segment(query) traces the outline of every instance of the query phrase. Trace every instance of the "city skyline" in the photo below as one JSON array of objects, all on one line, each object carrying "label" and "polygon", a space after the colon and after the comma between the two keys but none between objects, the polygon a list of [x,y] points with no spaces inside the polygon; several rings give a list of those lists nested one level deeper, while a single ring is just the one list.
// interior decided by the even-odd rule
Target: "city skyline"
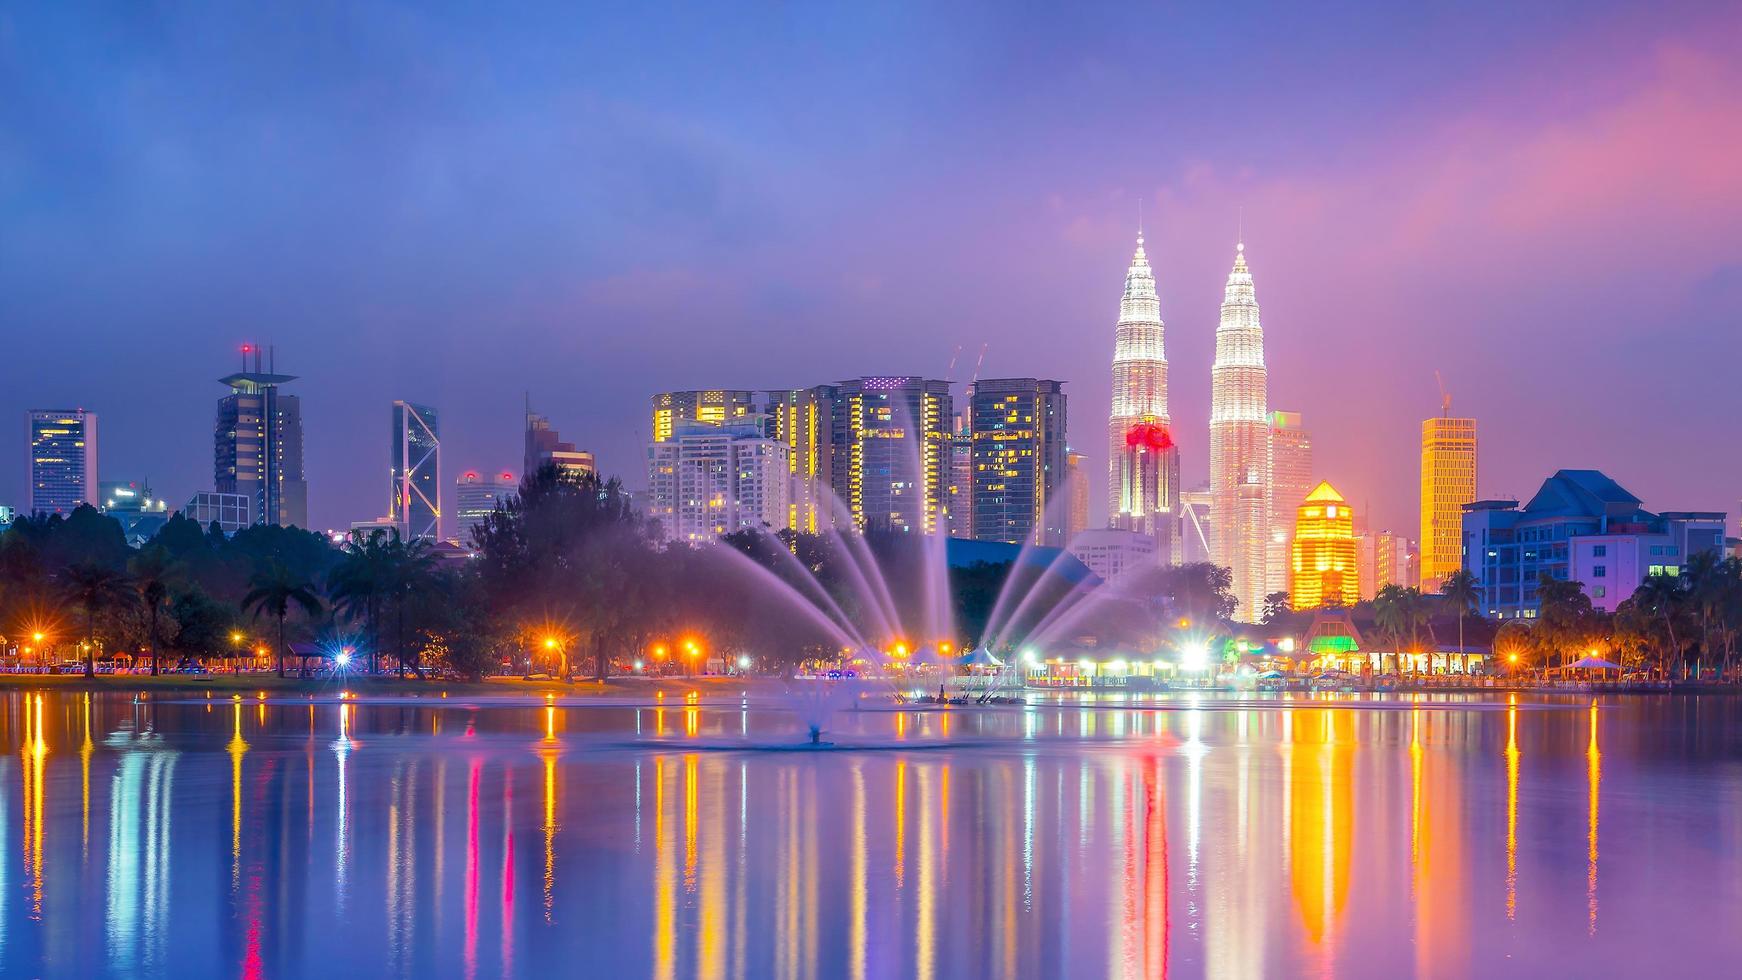
[{"label": "city skyline", "polygon": [[[1319,470],[1384,527],[1415,523],[1419,422],[1435,413],[1430,374],[1441,370],[1465,414],[1484,420],[1481,496],[1527,495],[1552,465],[1600,468],[1650,500],[1735,513],[1742,461],[1707,449],[1726,436],[1719,413],[1697,413],[1665,431],[1635,377],[1673,377],[1689,389],[1719,391],[1742,342],[1726,325],[1742,306],[1742,255],[1726,231],[1742,217],[1742,194],[1714,151],[1742,137],[1734,48],[1742,16],[1700,4],[1644,13],[1617,4],[1478,9],[1443,25],[1414,10],[1242,18],[1224,11],[1173,15],[1210,39],[1239,34],[1251,64],[1235,73],[1166,17],[1130,38],[1106,30],[1113,8],[1016,24],[989,38],[963,17],[930,24],[923,42],[906,26],[793,13],[805,28],[847,31],[878,49],[915,41],[916,77],[906,83],[857,47],[840,53],[804,100],[748,111],[773,78],[752,70],[694,107],[590,42],[533,58],[546,75],[476,92],[453,87],[479,63],[445,50],[419,52],[432,72],[412,73],[386,25],[364,22],[346,53],[323,52],[242,12],[136,28],[126,62],[94,59],[84,30],[15,53],[14,97],[0,111],[8,219],[0,228],[0,277],[10,326],[75,338],[0,368],[0,417],[43,406],[82,405],[103,415],[103,471],[147,475],[172,502],[204,489],[209,460],[189,434],[211,425],[206,389],[241,339],[274,340],[303,380],[311,524],[338,528],[379,511],[378,436],[346,427],[401,396],[445,409],[444,447],[457,467],[517,470],[522,391],[610,473],[639,485],[648,392],[726,382],[774,389],[872,373],[942,376],[955,348],[989,343],[985,375],[1059,377],[1084,409],[1107,401],[1111,280],[1126,259],[1141,197],[1168,330],[1172,421],[1185,434],[1206,432],[1216,299],[1243,208],[1246,241],[1263,256],[1271,403],[1302,412],[1313,432]],[[256,58],[215,58],[120,110],[103,93],[175,60],[177,45],[208,30]],[[686,32],[678,46],[714,70],[746,66],[741,30]],[[625,149],[603,162],[541,128],[569,106]],[[259,86],[295,64],[314,92],[281,91],[245,112],[201,93]],[[1218,98],[1152,105],[1137,125],[1126,119],[1128,90],[1196,87]],[[886,89],[856,106],[854,156],[834,147],[836,94]],[[1090,455],[1092,527],[1105,521],[1105,462],[1079,422],[1072,446]],[[365,78],[380,82],[349,112],[309,114],[307,101]],[[1381,33],[1431,31],[1434,52],[1371,43]],[[0,503],[24,506],[23,472],[0,467]],[[1034,72],[1011,68],[1039,36],[1059,41]],[[1181,447],[1186,487],[1208,475],[1204,451]],[[585,101],[597,82],[580,64],[618,86],[615,109]],[[20,426],[0,426],[0,458],[20,458]],[[778,38],[755,52],[763,62],[803,56]],[[479,59],[528,47],[510,27]],[[913,154],[910,132],[951,133],[926,154]],[[34,37],[47,14],[17,12],[17,36]],[[1315,55],[1262,58],[1304,35]],[[605,197],[575,190],[610,165]],[[943,67],[971,34],[984,54]],[[292,127],[302,139],[267,141],[260,127]],[[733,134],[780,131],[761,151]],[[525,151],[497,156],[479,148],[498,141]],[[973,178],[995,159],[1003,180]],[[65,64],[66,85],[40,83]],[[460,193],[479,180],[496,196]]]}]

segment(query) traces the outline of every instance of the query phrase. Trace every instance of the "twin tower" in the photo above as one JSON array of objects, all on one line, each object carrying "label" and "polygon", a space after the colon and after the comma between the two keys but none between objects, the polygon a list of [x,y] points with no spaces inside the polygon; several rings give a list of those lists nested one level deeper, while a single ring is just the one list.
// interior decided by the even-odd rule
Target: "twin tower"
[{"label": "twin tower", "polygon": [[[1239,619],[1257,620],[1270,585],[1269,552],[1278,546],[1271,534],[1273,504],[1270,421],[1262,331],[1254,284],[1240,243],[1226,286],[1217,330],[1210,423],[1210,560],[1231,569]],[[1155,536],[1162,564],[1178,563],[1182,554],[1179,454],[1168,409],[1164,329],[1155,282],[1141,234],[1126,278],[1116,335],[1109,434],[1109,510],[1112,526]]]}]

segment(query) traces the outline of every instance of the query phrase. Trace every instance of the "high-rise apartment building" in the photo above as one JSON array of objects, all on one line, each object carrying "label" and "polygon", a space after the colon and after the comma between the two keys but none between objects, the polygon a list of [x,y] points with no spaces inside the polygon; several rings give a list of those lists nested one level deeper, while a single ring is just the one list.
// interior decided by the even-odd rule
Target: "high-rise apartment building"
[{"label": "high-rise apartment building", "polygon": [[1291,601],[1295,609],[1311,609],[1323,606],[1352,606],[1360,600],[1357,551],[1350,509],[1342,496],[1327,482],[1320,482],[1298,507],[1292,546],[1291,573],[1292,584]]},{"label": "high-rise apartment building", "polygon": [[818,533],[835,524],[837,504],[832,485],[832,431],[838,391],[834,385],[822,385],[809,388],[771,391],[768,398],[767,412],[771,436],[788,445],[789,475],[787,528],[804,533]]},{"label": "high-rise apartment building", "polygon": [[1297,508],[1314,486],[1312,444],[1309,432],[1303,428],[1301,413],[1276,411],[1271,413],[1270,433],[1271,451],[1271,500],[1270,541],[1267,564],[1267,592],[1289,592],[1291,587],[1289,573],[1292,537]]},{"label": "high-rise apartment building", "polygon": [[[221,494],[240,494],[250,499],[250,513],[255,524],[307,527],[307,486],[304,469],[303,430],[299,397],[280,390],[296,377],[274,373],[271,363],[262,371],[262,352],[254,345],[243,347],[243,371],[219,379],[231,392],[219,401],[215,428],[214,490]],[[250,353],[254,370],[246,370]]]},{"label": "high-rise apartment building", "polygon": [[1216,354],[1212,372],[1212,404],[1210,420],[1210,466],[1214,538],[1212,542],[1213,561],[1231,569],[1237,619],[1255,623],[1261,616],[1268,583],[1268,549],[1270,544],[1271,480],[1270,416],[1267,401],[1267,377],[1259,309],[1242,242],[1237,244],[1235,260],[1226,284],[1216,335]]},{"label": "high-rise apartment building", "polygon": [[30,480],[28,512],[41,515],[69,514],[81,504],[97,505],[99,499],[97,449],[97,414],[83,409],[52,410],[41,409],[27,411]]},{"label": "high-rise apartment building", "polygon": [[440,503],[440,464],[441,450],[438,413],[431,407],[405,401],[394,401],[391,414],[389,518],[398,528],[402,541],[424,540],[434,542],[441,540],[442,514]]},{"label": "high-rise apartment building", "polygon": [[1164,564],[1176,563],[1179,520],[1179,452],[1172,435],[1167,400],[1167,365],[1164,346],[1164,330],[1155,283],[1140,233],[1121,299],[1112,372],[1112,402],[1108,426],[1109,521],[1112,526],[1157,536],[1159,560]]},{"label": "high-rise apartment building", "polygon": [[471,544],[474,529],[482,525],[493,511],[507,502],[519,489],[513,474],[481,475],[475,471],[468,471],[457,478],[455,492],[455,509],[459,541],[463,544]]},{"label": "high-rise apartment building", "polygon": [[1421,574],[1423,590],[1437,592],[1444,578],[1463,566],[1462,541],[1463,507],[1477,498],[1477,424],[1474,418],[1455,418],[1445,415],[1422,422],[1420,513]]},{"label": "high-rise apartment building", "polygon": [[652,410],[652,442],[661,442],[671,437],[678,427],[688,423],[711,425],[736,424],[758,414],[756,391],[714,389],[664,392],[651,396]]},{"label": "high-rise apartment building", "polygon": [[1073,539],[1088,528],[1090,490],[1086,463],[1087,459],[1084,454],[1066,449],[1066,472],[1065,481],[1068,511],[1066,526],[1066,541]]},{"label": "high-rise apartment building", "polygon": [[951,537],[966,539],[975,539],[974,514],[974,450],[972,434],[963,415],[957,415],[961,423],[952,434],[949,447],[948,529]]},{"label": "high-rise apartment building", "polygon": [[577,449],[574,443],[562,441],[559,432],[552,427],[548,418],[531,412],[529,407],[525,415],[523,473],[530,476],[546,465],[554,465],[559,473],[574,477],[593,477],[598,473],[594,453]]},{"label": "high-rise apartment building", "polygon": [[726,424],[683,422],[663,441],[651,443],[648,448],[649,488],[648,511],[667,539],[699,544],[729,533],[760,528],[779,530],[788,526],[789,446],[780,440],[766,436],[759,420]]},{"label": "high-rise apartment building", "polygon": [[836,388],[836,404],[832,419],[832,483],[857,529],[878,528],[931,534],[947,532],[952,400],[949,382],[904,376],[862,378],[841,382]]},{"label": "high-rise apartment building", "polygon": [[1058,380],[1020,379],[977,379],[970,404],[973,474],[973,538],[1017,544],[1034,543],[1056,547],[1065,545],[1068,508],[1059,491],[1066,472],[1066,397]]}]

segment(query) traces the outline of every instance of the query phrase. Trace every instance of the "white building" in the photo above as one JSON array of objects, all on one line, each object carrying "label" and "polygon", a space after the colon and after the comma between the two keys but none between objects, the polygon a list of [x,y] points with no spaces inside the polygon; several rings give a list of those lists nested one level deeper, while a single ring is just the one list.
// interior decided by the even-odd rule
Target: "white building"
[{"label": "white building", "polygon": [[200,491],[195,493],[181,512],[184,517],[194,521],[203,529],[215,523],[225,534],[231,534],[253,524],[253,497],[248,494],[207,491]]},{"label": "white building", "polygon": [[1155,535],[1163,562],[1175,563],[1179,523],[1179,451],[1171,435],[1163,325],[1155,282],[1140,233],[1121,299],[1112,370],[1112,401],[1108,428],[1109,522],[1113,527]]},{"label": "white building", "polygon": [[481,475],[475,471],[467,471],[456,480],[456,507],[458,541],[463,545],[470,545],[474,528],[482,525],[492,512],[516,493],[518,486],[512,474]]},{"label": "white building", "polygon": [[757,424],[686,424],[676,427],[669,438],[649,444],[649,515],[658,520],[667,540],[705,542],[729,533],[765,526],[776,530],[787,526],[789,489],[789,447],[782,441],[766,437]]},{"label": "white building", "polygon": [[1135,531],[1108,528],[1085,530],[1072,539],[1066,550],[1102,579],[1110,582],[1135,569],[1157,566],[1158,562],[1157,554],[1159,545],[1155,536]]},{"label": "white building", "polygon": [[1237,619],[1253,622],[1261,616],[1268,583],[1267,550],[1270,546],[1271,484],[1270,420],[1262,329],[1252,276],[1244,259],[1243,243],[1239,243],[1227,283],[1216,334],[1216,355],[1212,371],[1212,406],[1210,420],[1210,464],[1212,507],[1212,561],[1231,569]]}]

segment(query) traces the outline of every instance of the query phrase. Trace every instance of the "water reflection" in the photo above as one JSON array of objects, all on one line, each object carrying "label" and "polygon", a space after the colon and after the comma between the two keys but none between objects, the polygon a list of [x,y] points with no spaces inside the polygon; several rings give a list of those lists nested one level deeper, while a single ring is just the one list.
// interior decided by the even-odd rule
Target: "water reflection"
[{"label": "water reflection", "polygon": [[[1507,702],[1460,707],[1429,699],[1399,708],[1354,709],[1313,701],[1226,705],[1210,700],[1159,713],[1119,704],[950,712],[951,741],[941,748],[944,711],[860,712],[841,737],[879,748],[829,753],[733,751],[717,738],[765,743],[792,726],[791,716],[739,704],[686,703],[660,737],[660,710],[233,701],[183,703],[37,693],[1,695],[0,849],[0,973],[295,976],[338,964],[359,975],[595,973],[676,977],[798,976],[1460,974],[1631,971],[1641,921],[1676,939],[1650,947],[1691,971],[1732,963],[1742,939],[1681,924],[1741,913],[1742,834],[1698,802],[1742,796],[1742,773],[1726,749],[1742,710],[1677,700],[1608,705]],[[646,744],[631,745],[637,715],[647,719]]]}]

